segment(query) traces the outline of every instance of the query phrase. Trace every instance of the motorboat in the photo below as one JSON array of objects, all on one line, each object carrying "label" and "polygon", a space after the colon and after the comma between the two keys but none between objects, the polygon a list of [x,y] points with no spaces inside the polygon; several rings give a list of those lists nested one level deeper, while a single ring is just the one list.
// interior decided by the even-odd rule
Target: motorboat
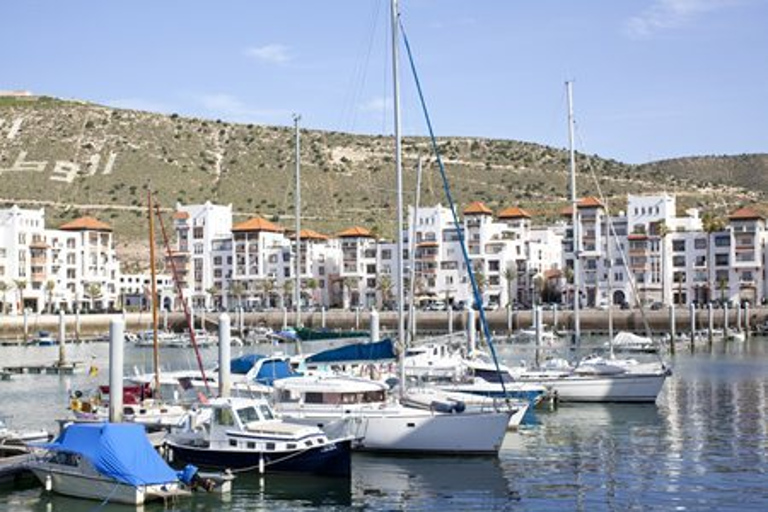
[{"label": "motorboat", "polygon": [[259,400],[239,398],[218,398],[212,400],[198,411],[190,414],[186,428],[171,433],[167,438],[165,445],[173,462],[191,463],[205,468],[226,469],[263,473],[286,472],[348,477],[351,471],[351,436],[330,439],[325,432],[316,426],[287,422],[277,416],[266,400]]},{"label": "motorboat", "polygon": [[325,428],[330,423],[343,419],[350,419],[350,433],[357,438],[353,448],[366,451],[405,452],[427,454],[476,454],[497,455],[510,419],[515,411],[502,406],[487,410],[455,408],[449,411],[410,406],[398,400],[390,391],[389,384],[359,377],[319,374],[275,380],[275,409],[287,419]]},{"label": "motorboat", "polygon": [[[187,408],[181,405],[171,403],[158,399],[150,389],[149,383],[146,382],[123,387],[123,408],[122,415],[124,421],[141,424],[150,429],[157,429],[166,428],[177,425],[183,420],[187,412]],[[70,400],[70,408],[76,420],[80,422],[106,421],[109,416],[109,402],[110,390],[108,385],[103,385],[98,387],[96,391],[87,396],[80,391],[75,391]]]},{"label": "motorboat", "polygon": [[621,331],[614,337],[612,341],[606,342],[606,347],[612,346],[613,350],[618,352],[639,353],[654,353],[658,352],[660,344],[649,337],[641,336],[625,331]]},{"label": "motorboat", "polygon": [[69,496],[135,505],[141,505],[147,501],[189,494],[189,491],[177,472],[167,465],[151,445],[142,426],[134,424],[101,423],[83,424],[76,423],[67,427],[54,442],[41,446],[45,453],[29,463],[28,467],[42,483],[46,490]]}]

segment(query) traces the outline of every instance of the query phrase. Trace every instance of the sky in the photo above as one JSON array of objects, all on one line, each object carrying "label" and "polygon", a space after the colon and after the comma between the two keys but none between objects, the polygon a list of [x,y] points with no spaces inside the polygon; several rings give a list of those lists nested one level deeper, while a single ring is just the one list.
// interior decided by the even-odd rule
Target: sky
[{"label": "sky", "polygon": [[[567,143],[565,80],[573,80],[577,150],[634,164],[674,157],[768,152],[768,0],[400,0],[400,10],[436,134],[521,140],[566,148]],[[392,134],[392,89],[389,34],[389,0],[160,0],[7,0],[0,8],[0,89],[20,89],[57,97],[86,100],[111,106],[266,125],[292,125],[292,113],[300,114],[302,128],[373,134]],[[427,134],[404,49],[400,46],[402,123],[405,135]]]}]

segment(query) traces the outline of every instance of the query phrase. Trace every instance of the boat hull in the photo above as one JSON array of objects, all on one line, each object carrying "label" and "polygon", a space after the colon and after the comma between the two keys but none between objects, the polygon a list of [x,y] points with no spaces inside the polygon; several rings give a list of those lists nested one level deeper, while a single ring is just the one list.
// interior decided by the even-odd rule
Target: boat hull
[{"label": "boat hull", "polygon": [[221,470],[225,469],[258,472],[260,467],[260,459],[263,459],[264,473],[308,473],[326,476],[347,477],[351,474],[351,439],[346,439],[328,443],[303,450],[297,450],[274,452],[260,452],[252,450],[224,450],[193,446],[167,441],[166,446],[171,450],[173,463],[189,463],[200,467]]},{"label": "boat hull", "polygon": [[630,403],[654,403],[660,393],[667,375],[666,373],[637,374],[628,373],[614,376],[571,376],[556,378],[537,378],[535,382],[552,387],[557,394],[557,399],[563,402]]},{"label": "boat hull", "polygon": [[52,469],[43,464],[30,467],[31,470],[40,481],[46,489],[64,495],[80,498],[99,500],[106,500],[112,503],[118,503],[134,505],[140,505],[153,499],[159,499],[164,496],[185,493],[180,488],[179,484],[174,482],[166,484],[143,486],[134,486],[118,482],[112,479],[98,478]]}]

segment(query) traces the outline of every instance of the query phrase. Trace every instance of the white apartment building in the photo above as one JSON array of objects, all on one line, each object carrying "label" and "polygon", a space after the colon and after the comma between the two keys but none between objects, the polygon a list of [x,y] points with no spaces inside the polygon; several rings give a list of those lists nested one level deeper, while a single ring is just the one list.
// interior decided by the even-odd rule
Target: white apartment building
[{"label": "white apartment building", "polygon": [[[119,278],[120,302],[125,310],[149,311],[152,307],[151,298],[152,296],[151,277],[150,273],[144,273],[140,274],[121,274]],[[155,280],[160,309],[168,311],[172,311],[176,292],[173,277],[169,274],[157,274]]]},{"label": "white apartment building", "polygon": [[116,308],[119,304],[119,266],[115,253],[112,230],[110,226],[91,217],[83,217],[64,224],[58,229],[45,229],[45,210],[25,210],[14,206],[0,211],[0,282],[3,288],[0,297],[4,310],[18,314],[24,307],[36,312],[62,310],[100,310]]},{"label": "white apartment building", "polygon": [[340,251],[337,277],[332,284],[332,306],[340,306],[345,308],[356,307],[371,307],[377,305],[377,273],[378,265],[377,258],[379,254],[376,239],[368,229],[359,226],[355,226],[336,234],[336,246]]},{"label": "white apartment building", "polygon": [[[226,257],[227,253],[226,241],[232,238],[232,206],[215,205],[208,202],[201,205],[185,205],[177,204],[174,216],[174,226],[177,236],[177,247],[174,253],[174,262],[179,279],[184,283],[183,294],[188,303],[197,308],[214,308],[214,301],[221,301],[221,292],[224,288],[227,277]],[[220,265],[214,270],[214,261],[220,261]],[[217,259],[224,256],[224,260]]]}]

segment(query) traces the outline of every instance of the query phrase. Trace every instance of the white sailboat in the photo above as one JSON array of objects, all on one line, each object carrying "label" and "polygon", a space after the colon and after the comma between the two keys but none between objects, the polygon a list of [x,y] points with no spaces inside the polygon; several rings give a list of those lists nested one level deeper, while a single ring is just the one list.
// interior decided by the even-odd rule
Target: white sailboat
[{"label": "white sailboat", "polygon": [[[563,360],[554,360],[538,368],[518,368],[512,372],[517,381],[534,382],[553,387],[561,401],[588,402],[655,402],[670,371],[664,364],[632,364],[611,358],[586,361],[573,365]],[[579,258],[579,236],[578,202],[576,194],[573,103],[572,98],[572,82],[566,82],[568,97],[568,113],[572,218],[572,232],[574,259],[574,300],[573,304],[574,318],[573,346],[578,347],[580,341],[579,294],[580,263]]]},{"label": "white sailboat", "polygon": [[[358,449],[394,452],[470,454],[498,454],[510,419],[515,411],[506,408],[482,410],[476,409],[448,412],[422,409],[405,405],[394,397],[389,400],[388,385],[369,380],[346,377],[310,376],[277,380],[276,407],[286,417],[317,424],[348,417],[355,418],[360,426]],[[399,77],[398,66],[399,18],[397,0],[391,0],[393,86],[394,92],[395,155],[397,182],[397,253],[395,274],[397,295],[398,341],[400,349],[400,370],[401,394],[406,381],[402,355],[405,347],[403,256],[404,242]]]}]

